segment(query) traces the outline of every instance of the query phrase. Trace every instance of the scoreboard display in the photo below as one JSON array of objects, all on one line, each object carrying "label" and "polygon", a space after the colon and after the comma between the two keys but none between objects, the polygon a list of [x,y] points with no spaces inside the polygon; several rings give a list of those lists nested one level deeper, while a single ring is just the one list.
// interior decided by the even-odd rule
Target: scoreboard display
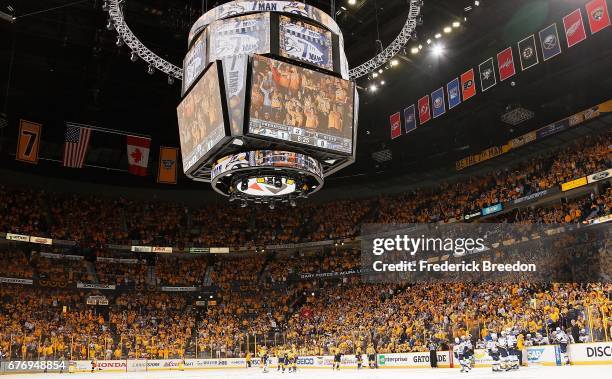
[{"label": "scoreboard display", "polygon": [[256,55],[253,59],[251,75],[251,102],[249,112],[249,133],[266,137],[328,150],[343,154],[351,154],[353,149],[354,108],[355,92],[354,84],[346,80],[276,60]]}]

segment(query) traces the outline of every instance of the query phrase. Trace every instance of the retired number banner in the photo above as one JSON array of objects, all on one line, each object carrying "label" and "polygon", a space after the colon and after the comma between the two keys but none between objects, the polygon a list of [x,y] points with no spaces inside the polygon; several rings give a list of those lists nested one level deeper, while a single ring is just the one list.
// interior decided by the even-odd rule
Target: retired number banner
[{"label": "retired number banner", "polygon": [[16,160],[33,164],[37,164],[39,151],[41,129],[42,125],[40,124],[24,120],[20,120],[17,148],[16,155]]}]

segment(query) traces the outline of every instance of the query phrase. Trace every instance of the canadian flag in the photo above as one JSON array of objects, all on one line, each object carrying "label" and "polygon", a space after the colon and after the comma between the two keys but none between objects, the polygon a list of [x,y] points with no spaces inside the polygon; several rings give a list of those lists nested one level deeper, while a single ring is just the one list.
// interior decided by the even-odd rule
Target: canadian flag
[{"label": "canadian flag", "polygon": [[133,136],[127,136],[127,144],[128,166],[129,166],[128,170],[132,175],[146,176],[149,158],[150,144],[151,140],[150,138]]}]

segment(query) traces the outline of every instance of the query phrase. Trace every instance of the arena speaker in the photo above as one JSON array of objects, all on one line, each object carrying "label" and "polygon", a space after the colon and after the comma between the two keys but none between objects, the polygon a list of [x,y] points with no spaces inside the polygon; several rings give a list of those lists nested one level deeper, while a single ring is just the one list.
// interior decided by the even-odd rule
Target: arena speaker
[{"label": "arena speaker", "polygon": [[268,204],[272,209],[275,203],[284,202],[294,205],[297,199],[306,197],[322,188],[325,177],[353,163],[355,159],[357,129],[358,95],[355,84],[350,80],[342,33],[334,20],[325,12],[303,3],[291,1],[234,1],[219,6],[203,14],[194,24],[189,34],[188,51],[183,62],[184,75],[181,99],[177,111],[183,166],[186,175],[196,181],[210,182],[214,190],[245,205],[252,202]]}]

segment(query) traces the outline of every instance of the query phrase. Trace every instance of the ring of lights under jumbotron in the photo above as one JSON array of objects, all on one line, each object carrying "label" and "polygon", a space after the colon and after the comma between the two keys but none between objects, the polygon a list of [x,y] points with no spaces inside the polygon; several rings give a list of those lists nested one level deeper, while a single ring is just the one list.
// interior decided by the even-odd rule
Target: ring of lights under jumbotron
[{"label": "ring of lights under jumbotron", "polygon": [[256,150],[229,155],[221,158],[215,163],[211,176],[211,183],[214,190],[229,197],[231,201],[252,201],[256,203],[268,204],[273,207],[274,202],[295,204],[295,199],[307,197],[321,188],[323,184],[323,168],[317,160],[304,154],[284,151]]}]

